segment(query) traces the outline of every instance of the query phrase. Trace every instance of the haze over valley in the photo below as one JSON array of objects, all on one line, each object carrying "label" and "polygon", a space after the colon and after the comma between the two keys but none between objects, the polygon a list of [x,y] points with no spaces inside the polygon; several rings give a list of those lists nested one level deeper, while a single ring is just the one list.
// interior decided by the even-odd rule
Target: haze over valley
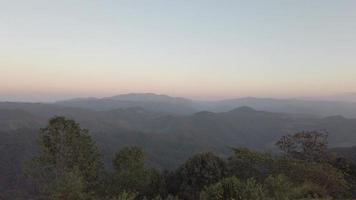
[{"label": "haze over valley", "polygon": [[[289,99],[266,99],[249,97],[245,98],[216,101],[196,101],[188,99],[150,93],[132,93],[103,98],[80,98],[52,103],[34,103],[0,102],[1,121],[0,131],[11,133],[21,132],[25,129],[30,129],[34,137],[38,129],[46,124],[49,119],[54,116],[65,116],[79,122],[82,126],[91,130],[94,138],[100,141],[103,149],[110,146],[111,142],[117,148],[128,143],[146,145],[150,153],[159,155],[161,152],[157,149],[157,145],[161,145],[165,152],[176,151],[176,145],[183,145],[182,150],[187,153],[189,148],[194,152],[199,152],[205,150],[214,151],[220,154],[227,152],[229,146],[246,147],[263,150],[273,150],[275,141],[283,135],[305,130],[324,130],[328,132],[331,147],[346,147],[356,145],[356,103],[344,102],[320,101]],[[162,158],[155,161],[157,165],[170,166],[175,165]],[[192,153],[180,155],[176,152],[177,156],[184,160]],[[20,138],[15,138],[16,134],[9,134],[16,139],[23,140]],[[174,159],[174,163],[179,163],[179,159]]]}]

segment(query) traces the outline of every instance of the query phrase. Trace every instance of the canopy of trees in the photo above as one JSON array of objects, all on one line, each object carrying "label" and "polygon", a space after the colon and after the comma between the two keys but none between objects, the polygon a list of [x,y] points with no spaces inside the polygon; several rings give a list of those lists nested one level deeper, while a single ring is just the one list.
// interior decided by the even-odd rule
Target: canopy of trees
[{"label": "canopy of trees", "polygon": [[120,149],[113,158],[113,170],[105,170],[102,163],[100,153],[90,137],[87,130],[83,129],[75,121],[60,117],[52,118],[46,127],[40,130],[38,141],[39,153],[25,166],[27,179],[34,186],[17,197],[27,199],[80,200],[100,199],[105,200],[131,200],[142,199],[165,200],[189,200],[193,199],[210,200],[272,200],[352,198],[355,191],[355,166],[345,158],[341,158],[327,153],[327,137],[323,133],[315,132],[305,132],[283,137],[276,143],[283,154],[278,156],[254,151],[244,148],[232,149],[232,155],[226,159],[209,152],[197,154],[173,171],[159,171],[148,166],[143,148],[136,146],[130,146]]}]

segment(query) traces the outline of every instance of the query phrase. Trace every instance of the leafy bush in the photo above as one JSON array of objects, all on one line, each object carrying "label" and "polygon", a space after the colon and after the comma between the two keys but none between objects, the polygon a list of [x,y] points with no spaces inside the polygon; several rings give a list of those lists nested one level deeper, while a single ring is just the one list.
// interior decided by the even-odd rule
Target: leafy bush
[{"label": "leafy bush", "polygon": [[195,199],[199,198],[199,193],[204,187],[217,182],[226,176],[226,164],[224,160],[218,157],[211,153],[202,153],[204,154],[199,154],[190,159],[179,168],[177,170],[169,179],[171,180],[169,187],[171,188],[170,192],[175,193],[180,197],[184,199]]},{"label": "leafy bush", "polygon": [[271,175],[266,178],[264,182],[264,190],[266,195],[269,199],[278,200],[289,200],[296,199],[296,197],[300,196],[299,191],[299,189],[295,187],[295,185],[284,175],[279,175],[275,176],[271,176]]},{"label": "leafy bush", "polygon": [[348,196],[348,184],[345,178],[343,173],[334,167],[327,163],[320,163],[309,161],[298,160],[292,159],[279,159],[276,163],[275,168],[276,166],[275,173],[281,173],[286,175],[290,180],[296,184],[306,184],[313,188],[319,197],[329,196],[338,197],[343,197]]},{"label": "leafy bush", "polygon": [[273,164],[273,160],[271,156],[267,154],[263,153],[256,152],[246,148],[233,148],[234,154],[228,160],[228,168],[230,176],[235,176],[241,179],[247,180],[249,178],[254,177],[255,179],[262,180],[269,174],[271,173],[272,166]]},{"label": "leafy bush", "polygon": [[249,179],[245,182],[240,181],[237,177],[230,177],[226,178],[219,182],[204,189],[200,196],[200,200],[257,200],[261,200],[265,199],[262,185],[258,183],[253,179]]}]

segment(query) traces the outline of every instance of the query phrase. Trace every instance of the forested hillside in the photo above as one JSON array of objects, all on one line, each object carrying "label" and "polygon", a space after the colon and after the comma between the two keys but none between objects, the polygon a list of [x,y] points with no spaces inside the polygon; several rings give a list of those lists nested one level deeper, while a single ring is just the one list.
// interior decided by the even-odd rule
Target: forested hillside
[{"label": "forested hillside", "polygon": [[[80,122],[81,126],[90,130],[90,134],[99,148],[104,166],[108,169],[112,169],[112,159],[116,151],[128,145],[138,145],[144,148],[148,157],[146,164],[159,170],[176,168],[194,154],[204,152],[213,152],[225,159],[231,155],[231,147],[246,147],[258,150],[276,152],[275,143],[281,136],[305,130],[318,130],[328,132],[329,146],[334,147],[350,146],[355,145],[356,120],[338,116],[322,118],[312,117],[307,115],[275,113],[259,111],[246,107],[238,108],[228,112],[216,113],[204,111],[189,115],[179,115],[148,111],[138,107],[105,111],[97,111],[78,108],[71,108],[42,104],[12,103],[2,103],[10,109],[0,109],[0,129],[1,169],[0,173],[2,185],[6,185],[3,190],[8,192],[12,188],[19,185],[18,179],[21,177],[23,164],[37,152],[36,138],[39,129],[45,125],[50,116],[63,115]],[[343,149],[334,149],[344,157],[354,159],[352,150]]]},{"label": "forested hillside", "polygon": [[[28,138],[20,132],[11,134],[0,134],[10,143],[2,144],[2,152],[6,158],[1,160],[2,171],[0,184],[6,187],[1,188],[0,199],[64,199],[68,200],[89,199],[118,200],[141,199],[195,199],[208,200],[239,199],[243,200],[286,199],[317,199],[350,198],[355,195],[356,187],[356,165],[353,161],[335,153],[327,153],[328,136],[326,132],[311,131],[282,136],[274,143],[282,154],[278,156],[244,148],[229,147],[229,156],[220,156],[208,151],[190,155],[188,159],[168,171],[163,171],[147,162],[150,158],[140,146],[134,146],[126,144],[122,147],[117,146],[114,154],[110,156],[111,164],[105,166],[103,160],[102,153],[92,139],[87,129],[82,129],[77,122],[61,117],[51,118],[47,125],[34,135],[37,142],[31,144],[34,138]],[[35,150],[21,153],[21,147]],[[18,136],[25,140],[22,144],[15,140]],[[243,107],[243,112],[251,111]]]},{"label": "forested hillside", "polygon": [[[143,148],[147,157],[145,164],[158,170],[170,170],[175,169],[196,153],[211,152],[225,160],[233,154],[230,148],[249,148],[255,150],[278,153],[278,149],[275,145],[276,141],[284,135],[291,134],[302,131],[316,130],[328,133],[328,144],[332,151],[347,159],[355,160],[352,149],[346,148],[356,144],[356,119],[350,119],[340,116],[320,117],[304,114],[279,113],[273,112],[259,111],[249,107],[241,107],[225,112],[217,112],[203,111],[190,114],[175,113],[167,110],[155,111],[139,107],[133,107],[110,109],[91,109],[75,107],[67,107],[59,104],[27,103],[1,102],[0,107],[0,167],[0,184],[5,185],[0,192],[7,193],[13,193],[14,188],[26,186],[27,183],[22,181],[23,165],[38,152],[37,137],[39,129],[45,126],[50,118],[54,116],[65,116],[78,122],[82,127],[90,130],[89,134],[98,147],[104,167],[108,170],[113,170],[112,160],[118,150],[130,145],[137,145]],[[162,99],[172,105],[188,103],[183,99],[174,99],[164,96],[152,96],[144,101],[159,105]],[[115,100],[135,101],[140,100],[140,96],[121,96],[111,99]],[[83,102],[80,98],[77,102]]]}]

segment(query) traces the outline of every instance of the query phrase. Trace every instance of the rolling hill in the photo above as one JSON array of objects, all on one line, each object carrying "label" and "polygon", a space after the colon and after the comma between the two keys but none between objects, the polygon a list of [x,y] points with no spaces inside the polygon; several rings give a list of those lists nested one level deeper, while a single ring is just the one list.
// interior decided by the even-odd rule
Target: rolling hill
[{"label": "rolling hill", "polygon": [[149,93],[133,93],[103,98],[82,98],[56,102],[54,105],[70,107],[104,111],[121,108],[140,107],[149,111],[183,115],[189,115],[200,111],[225,112],[236,108],[245,106],[260,110],[272,112],[280,112],[284,113],[313,115],[319,117],[325,117],[333,115],[341,115],[350,118],[356,118],[356,102],[330,101],[291,99],[256,98],[252,97],[229,99],[217,101],[198,101],[176,97],[171,97],[164,95],[160,95]]}]

